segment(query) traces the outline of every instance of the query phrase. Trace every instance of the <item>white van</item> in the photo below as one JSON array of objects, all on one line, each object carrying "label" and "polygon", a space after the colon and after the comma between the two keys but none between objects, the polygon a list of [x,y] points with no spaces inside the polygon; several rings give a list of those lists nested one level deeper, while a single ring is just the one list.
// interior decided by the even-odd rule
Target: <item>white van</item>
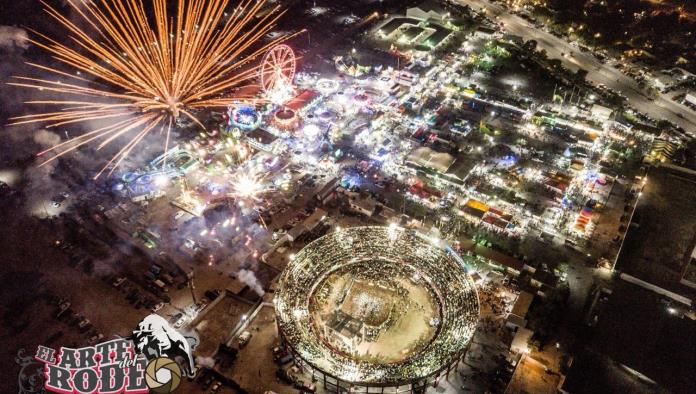
[{"label": "white van", "polygon": [[244,347],[249,341],[252,335],[251,334],[249,331],[244,331],[238,338],[238,344],[240,349]]}]

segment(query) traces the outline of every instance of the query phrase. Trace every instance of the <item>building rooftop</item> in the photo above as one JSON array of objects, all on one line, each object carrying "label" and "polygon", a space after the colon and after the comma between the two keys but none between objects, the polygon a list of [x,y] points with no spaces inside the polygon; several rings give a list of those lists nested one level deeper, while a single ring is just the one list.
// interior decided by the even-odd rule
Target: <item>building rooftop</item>
[{"label": "building rooftop", "polygon": [[420,166],[430,168],[442,173],[446,173],[448,170],[456,160],[451,154],[444,152],[439,152],[429,147],[418,147],[411,152],[407,158],[407,160],[412,162]]},{"label": "building rooftop", "polygon": [[259,128],[250,132],[246,134],[246,137],[252,140],[254,140],[264,145],[268,145],[272,143],[277,140],[277,137],[267,131],[263,129]]},{"label": "building rooftop", "polygon": [[286,107],[295,111],[298,111],[306,107],[312,103],[316,99],[320,96],[318,92],[314,90],[309,89],[302,91],[296,96],[289,101],[285,106]]},{"label": "building rooftop", "polygon": [[490,249],[472,241],[461,241],[461,247],[463,252],[469,252],[487,259],[492,263],[504,267],[509,268],[518,272],[520,272],[525,268],[525,263],[509,255]]},{"label": "building rooftop", "polygon": [[440,3],[435,1],[430,0],[426,0],[418,5],[419,6],[409,8],[407,11],[420,11],[426,13],[432,12],[438,15],[445,15],[446,11],[442,7]]},{"label": "building rooftop", "polygon": [[693,200],[696,195],[696,172],[671,165],[662,165],[651,170],[647,176],[647,182],[643,190],[621,249],[617,258],[616,270],[689,299],[696,300],[696,288],[682,279],[689,278],[691,255],[696,244],[696,205]]},{"label": "building rooftop", "polygon": [[525,393],[550,394],[559,392],[557,391],[560,381],[560,376],[556,374],[549,374],[545,365],[531,357],[525,354],[520,360],[505,391],[506,394]]},{"label": "building rooftop", "polygon": [[511,312],[510,313],[520,317],[525,318],[530,306],[534,299],[534,295],[526,291],[522,291],[519,295],[515,303]]},{"label": "building rooftop", "polygon": [[422,43],[427,45],[430,47],[436,47],[444,40],[452,34],[452,30],[446,28],[438,24],[431,23],[427,26],[435,30],[431,35],[424,39]]},{"label": "building rooftop", "polygon": [[419,23],[419,21],[415,19],[407,17],[394,17],[384,24],[380,29],[387,36],[393,33],[397,29],[405,23],[409,23],[415,25]]},{"label": "building rooftop", "polygon": [[660,295],[626,282],[620,280],[600,313],[591,347],[597,351],[649,378],[674,393],[696,393],[696,381],[693,374],[696,369],[696,321],[669,312],[669,306]]}]

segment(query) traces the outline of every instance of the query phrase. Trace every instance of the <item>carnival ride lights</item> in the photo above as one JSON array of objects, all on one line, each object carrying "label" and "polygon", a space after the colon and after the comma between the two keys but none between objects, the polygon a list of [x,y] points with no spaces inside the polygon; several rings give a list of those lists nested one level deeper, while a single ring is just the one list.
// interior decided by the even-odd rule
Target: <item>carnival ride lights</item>
[{"label": "carnival ride lights", "polygon": [[319,119],[323,122],[330,122],[334,120],[335,118],[335,114],[334,112],[329,110],[325,110],[325,111],[319,113],[318,115]]},{"label": "carnival ride lights", "polygon": [[306,124],[302,129],[302,132],[303,136],[309,139],[313,140],[317,138],[321,132],[321,131],[320,127],[316,124],[312,123],[308,123],[310,124]]},{"label": "carnival ride lights", "polygon": [[338,82],[334,80],[328,79],[319,79],[316,84],[316,88],[321,94],[326,96],[331,94],[337,91],[339,86]]},{"label": "carnival ride lights", "polygon": [[314,75],[309,73],[304,72],[300,72],[296,74],[296,78],[295,80],[297,85],[304,86],[314,85],[317,81],[318,78]]},{"label": "carnival ride lights", "polygon": [[353,99],[354,101],[357,105],[362,107],[367,105],[369,101],[369,96],[365,93],[359,93],[355,95],[354,95]]},{"label": "carnival ride lights", "polygon": [[284,130],[293,130],[297,128],[299,124],[299,118],[294,110],[288,108],[284,108],[279,110],[274,113],[273,118],[273,124],[278,128]]},{"label": "carnival ride lights", "polygon": [[293,82],[296,70],[296,59],[293,51],[288,45],[280,44],[273,47],[266,52],[262,60],[259,72],[260,74],[261,86],[268,100],[275,105],[281,105],[288,101],[293,95]]},{"label": "carnival ride lights", "polygon": [[230,122],[235,126],[241,129],[246,130],[251,130],[255,129],[259,127],[261,121],[261,117],[258,113],[253,107],[249,106],[240,106],[232,109],[230,118]]},{"label": "carnival ride lights", "polygon": [[159,174],[154,178],[154,182],[156,186],[162,187],[166,186],[169,182],[169,177],[164,174]]},{"label": "carnival ride lights", "polygon": [[345,108],[346,105],[348,104],[349,100],[348,96],[342,91],[338,91],[333,97],[332,95],[333,102]]}]

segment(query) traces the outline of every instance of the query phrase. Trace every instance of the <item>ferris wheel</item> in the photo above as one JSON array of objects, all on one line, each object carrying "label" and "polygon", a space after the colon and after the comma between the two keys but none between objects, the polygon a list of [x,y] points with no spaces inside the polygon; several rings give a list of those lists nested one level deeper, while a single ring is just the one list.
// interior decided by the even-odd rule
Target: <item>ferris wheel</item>
[{"label": "ferris wheel", "polygon": [[264,54],[261,64],[260,71],[261,86],[266,93],[271,93],[280,89],[291,86],[293,80],[295,75],[296,67],[296,59],[293,50],[288,45],[280,44],[273,47]]}]

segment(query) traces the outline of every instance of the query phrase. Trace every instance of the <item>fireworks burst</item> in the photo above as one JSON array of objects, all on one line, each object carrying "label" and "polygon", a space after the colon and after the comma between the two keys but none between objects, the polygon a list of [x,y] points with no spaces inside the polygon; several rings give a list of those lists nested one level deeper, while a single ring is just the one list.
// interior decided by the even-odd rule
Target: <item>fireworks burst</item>
[{"label": "fireworks burst", "polygon": [[231,183],[232,191],[230,195],[243,200],[254,200],[258,201],[260,195],[269,191],[270,189],[264,185],[263,177],[246,173],[239,173]]},{"label": "fireworks burst", "polygon": [[57,111],[14,117],[11,124],[45,123],[47,128],[98,120],[106,122],[106,126],[91,130],[41,152],[39,156],[52,152],[56,154],[42,165],[86,144],[99,140],[98,150],[120,137],[127,137],[128,141],[106,164],[95,178],[111,166],[112,172],[148,134],[158,130],[164,137],[164,151],[168,149],[170,132],[178,117],[184,117],[203,127],[191,110],[227,106],[253,97],[229,93],[232,88],[239,87],[257,76],[258,68],[251,63],[271,47],[292,36],[284,36],[262,45],[258,42],[271,29],[282,14],[277,6],[265,13],[266,0],[243,0],[229,13],[225,12],[228,0],[178,0],[175,15],[169,15],[167,0],[152,0],[152,12],[146,12],[143,0],[67,0],[87,29],[83,29],[43,1],[44,10],[70,34],[69,38],[75,49],[45,35],[35,32],[38,38],[29,41],[48,51],[52,57],[76,72],[70,73],[36,63],[26,63],[31,67],[52,74],[50,79],[16,76],[11,85],[58,94],[69,99],[29,101],[29,105],[56,105]]}]

